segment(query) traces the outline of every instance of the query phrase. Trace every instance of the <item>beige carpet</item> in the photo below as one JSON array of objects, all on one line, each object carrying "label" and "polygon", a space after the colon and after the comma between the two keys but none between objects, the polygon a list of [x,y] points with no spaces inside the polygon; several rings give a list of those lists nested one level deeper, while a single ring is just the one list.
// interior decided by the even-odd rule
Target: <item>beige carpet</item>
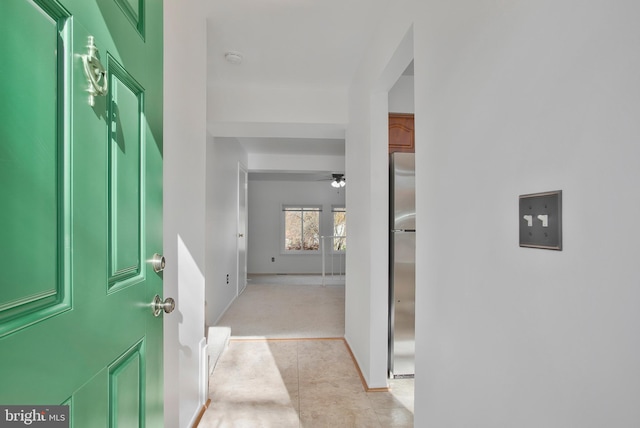
[{"label": "beige carpet", "polygon": [[317,275],[263,275],[250,277],[249,285],[230,307],[216,325],[231,327],[231,337],[258,338],[323,338],[344,336],[344,285],[333,285],[328,281],[326,286],[322,286],[322,277]]}]

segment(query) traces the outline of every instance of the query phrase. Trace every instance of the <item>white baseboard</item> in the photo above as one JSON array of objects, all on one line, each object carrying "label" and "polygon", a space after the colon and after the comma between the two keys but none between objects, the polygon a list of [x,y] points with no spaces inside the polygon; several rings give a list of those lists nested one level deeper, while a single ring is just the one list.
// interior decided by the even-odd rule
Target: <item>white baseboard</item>
[{"label": "white baseboard", "polygon": [[217,325],[217,324],[221,319],[230,307],[235,301],[238,297],[238,295],[236,295],[228,304],[219,316],[214,322],[214,323],[209,326],[206,327],[208,327]]},{"label": "white baseboard", "polygon": [[206,338],[202,338],[199,343],[200,364],[199,379],[199,403],[201,407],[206,403],[208,396],[208,379],[209,381],[207,342]]}]

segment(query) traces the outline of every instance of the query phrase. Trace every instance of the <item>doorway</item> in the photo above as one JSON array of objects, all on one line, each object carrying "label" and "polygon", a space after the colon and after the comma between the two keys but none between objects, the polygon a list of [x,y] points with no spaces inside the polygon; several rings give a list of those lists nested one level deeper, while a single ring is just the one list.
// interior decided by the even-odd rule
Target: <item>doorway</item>
[{"label": "doorway", "polygon": [[237,295],[239,295],[245,290],[247,283],[247,211],[248,173],[247,168],[238,162],[238,193],[237,216]]}]

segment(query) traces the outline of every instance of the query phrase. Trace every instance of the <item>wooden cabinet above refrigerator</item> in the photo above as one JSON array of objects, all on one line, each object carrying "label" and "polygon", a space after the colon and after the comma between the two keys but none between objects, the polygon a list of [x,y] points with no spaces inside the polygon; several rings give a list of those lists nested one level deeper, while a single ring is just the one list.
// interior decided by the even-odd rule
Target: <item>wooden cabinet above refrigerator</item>
[{"label": "wooden cabinet above refrigerator", "polygon": [[415,144],[414,143],[414,114],[396,113],[389,113],[389,153],[398,152],[403,152],[414,153]]}]

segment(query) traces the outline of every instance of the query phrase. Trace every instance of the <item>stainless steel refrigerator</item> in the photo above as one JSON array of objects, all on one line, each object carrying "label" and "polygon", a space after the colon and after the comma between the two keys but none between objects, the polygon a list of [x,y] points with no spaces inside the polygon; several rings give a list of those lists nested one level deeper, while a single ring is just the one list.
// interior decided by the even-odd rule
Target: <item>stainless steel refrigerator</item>
[{"label": "stainless steel refrigerator", "polygon": [[389,319],[389,352],[388,365],[390,377],[400,378],[405,377],[413,377],[415,364],[415,224],[415,162],[413,153],[404,153],[396,152],[391,154],[390,167],[390,228]]}]

